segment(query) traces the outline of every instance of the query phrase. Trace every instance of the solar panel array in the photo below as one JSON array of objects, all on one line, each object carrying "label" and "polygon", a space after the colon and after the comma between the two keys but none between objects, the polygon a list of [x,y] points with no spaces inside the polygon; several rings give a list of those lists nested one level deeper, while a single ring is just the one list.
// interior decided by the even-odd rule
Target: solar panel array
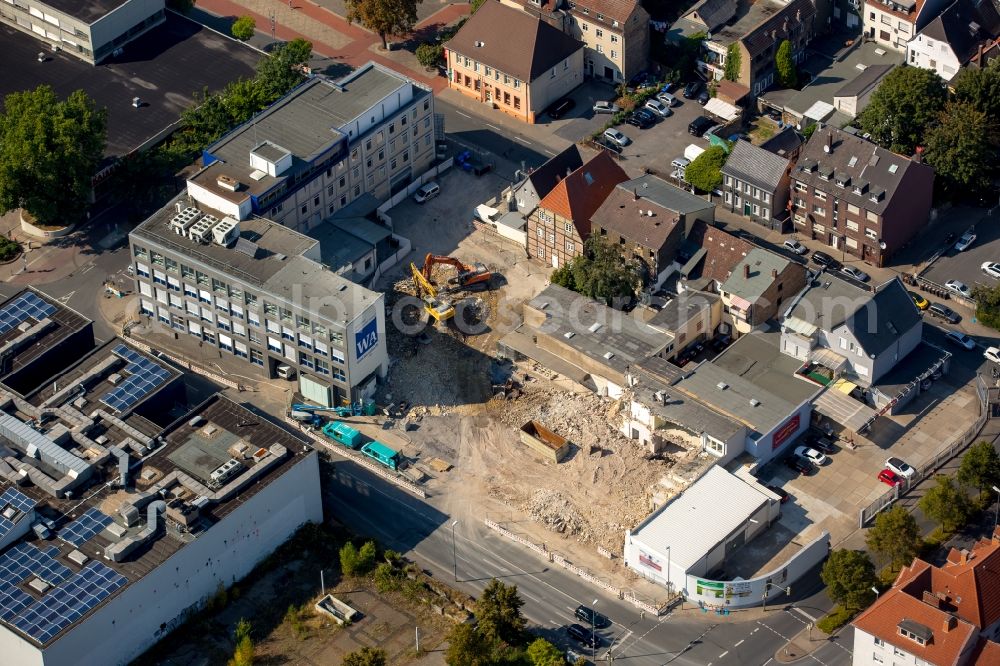
[{"label": "solar panel array", "polygon": [[72,574],[71,570],[54,559],[59,553],[59,547],[52,545],[43,550],[31,544],[20,542],[8,549],[0,558],[0,619],[7,620],[34,603],[35,599],[17,586],[29,578],[37,577],[54,586],[69,578]]},{"label": "solar panel array", "polygon": [[19,296],[0,310],[0,336],[15,328],[30,317],[36,321],[40,321],[50,316],[56,312],[56,308],[42,300],[39,296],[31,292],[24,292]]},{"label": "solar panel array", "polygon": [[20,611],[11,621],[13,625],[32,638],[43,644],[55,637],[61,630],[75,622],[113,593],[128,583],[128,579],[100,562],[92,561],[66,583],[52,590],[39,601]]},{"label": "solar panel array", "polygon": [[119,344],[111,351],[116,355],[129,363],[125,369],[130,376],[117,387],[103,396],[100,400],[109,407],[120,412],[131,407],[161,385],[171,375],[166,369],[124,345]]},{"label": "solar panel array", "polygon": [[[15,488],[7,488],[0,496],[0,513],[4,512],[7,509],[8,505],[13,507],[22,513],[26,513],[34,508],[36,502]],[[3,538],[8,532],[14,528],[14,522],[2,515],[0,515],[0,538]]]},{"label": "solar panel array", "polygon": [[74,546],[78,547],[92,538],[113,522],[110,517],[95,508],[90,508],[85,513],[58,532],[58,538]]}]

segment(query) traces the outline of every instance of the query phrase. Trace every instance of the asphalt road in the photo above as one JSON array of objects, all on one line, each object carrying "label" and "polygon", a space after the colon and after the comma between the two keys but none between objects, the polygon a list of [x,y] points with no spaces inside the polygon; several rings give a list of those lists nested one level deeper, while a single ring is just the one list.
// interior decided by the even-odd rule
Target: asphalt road
[{"label": "asphalt road", "polygon": [[[778,597],[770,600],[772,610],[720,617],[690,609],[678,611],[661,618],[642,617],[636,608],[600,592],[577,577],[547,563],[523,547],[499,537],[483,526],[479,517],[459,519],[459,523],[430,503],[416,499],[348,461],[337,461],[336,481],[324,488],[329,506],[336,507],[337,519],[359,534],[375,537],[386,546],[407,554],[433,575],[475,596],[493,576],[516,585],[525,603],[524,612],[536,631],[560,646],[582,654],[587,650],[568,641],[564,627],[576,621],[572,613],[579,604],[595,607],[614,622],[610,628],[596,631],[605,641],[596,658],[605,662],[609,646],[616,662],[648,666],[672,663],[690,666],[759,666],[770,663],[778,650],[831,607],[815,572],[798,584],[793,605]],[[814,653],[815,659],[828,666],[849,665],[853,634],[849,628],[835,640],[824,641]]]}]

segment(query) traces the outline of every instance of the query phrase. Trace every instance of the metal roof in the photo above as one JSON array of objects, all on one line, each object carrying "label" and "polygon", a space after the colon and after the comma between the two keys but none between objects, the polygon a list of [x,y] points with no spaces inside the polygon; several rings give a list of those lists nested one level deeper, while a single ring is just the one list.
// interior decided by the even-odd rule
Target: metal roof
[{"label": "metal roof", "polygon": [[705,362],[700,365],[688,376],[677,383],[676,387],[728,416],[746,424],[762,435],[770,431],[786,419],[794,412],[796,405],[789,401],[780,397],[758,385],[712,362]]}]

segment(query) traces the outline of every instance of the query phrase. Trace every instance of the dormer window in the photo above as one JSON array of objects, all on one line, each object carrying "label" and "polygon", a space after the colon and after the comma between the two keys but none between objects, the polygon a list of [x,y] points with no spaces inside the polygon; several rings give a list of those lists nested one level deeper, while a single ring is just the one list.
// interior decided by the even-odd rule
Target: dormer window
[{"label": "dormer window", "polygon": [[931,642],[933,634],[929,628],[919,623],[909,619],[902,619],[897,626],[898,634],[916,643],[921,646],[924,646]]}]

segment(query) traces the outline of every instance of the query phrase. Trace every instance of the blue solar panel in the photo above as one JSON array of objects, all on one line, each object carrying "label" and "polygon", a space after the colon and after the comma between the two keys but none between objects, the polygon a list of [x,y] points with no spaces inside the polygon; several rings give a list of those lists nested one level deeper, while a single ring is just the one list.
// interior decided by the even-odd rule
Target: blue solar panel
[{"label": "blue solar panel", "polygon": [[101,563],[93,560],[68,581],[48,594],[39,601],[22,610],[11,620],[12,624],[29,636],[44,644],[56,636],[62,629],[76,621],[116,591],[128,583],[128,579]]},{"label": "blue solar panel", "polygon": [[21,542],[14,545],[0,557],[0,619],[7,620],[32,603],[35,599],[17,587],[30,577],[35,576],[52,585],[58,584],[72,575],[72,571],[55,560],[60,551],[55,545],[42,550],[33,545]]},{"label": "blue solar panel", "polygon": [[130,375],[117,388],[104,395],[100,401],[117,411],[123,411],[135,404],[157,388],[170,376],[169,372],[159,365],[124,345],[120,344],[112,349],[113,353],[129,363],[124,370]]},{"label": "blue solar panel", "polygon": [[22,512],[26,513],[35,507],[36,501],[30,498],[15,488],[7,488],[0,496],[0,511],[3,511],[8,505],[12,506]]},{"label": "blue solar panel", "polygon": [[58,532],[58,537],[64,541],[78,547],[96,535],[113,522],[110,517],[95,508],[90,508],[81,516]]},{"label": "blue solar panel", "polygon": [[43,300],[37,295],[31,292],[25,292],[9,303],[0,310],[0,335],[14,329],[29,317],[37,321],[41,321],[56,312],[56,308]]}]

